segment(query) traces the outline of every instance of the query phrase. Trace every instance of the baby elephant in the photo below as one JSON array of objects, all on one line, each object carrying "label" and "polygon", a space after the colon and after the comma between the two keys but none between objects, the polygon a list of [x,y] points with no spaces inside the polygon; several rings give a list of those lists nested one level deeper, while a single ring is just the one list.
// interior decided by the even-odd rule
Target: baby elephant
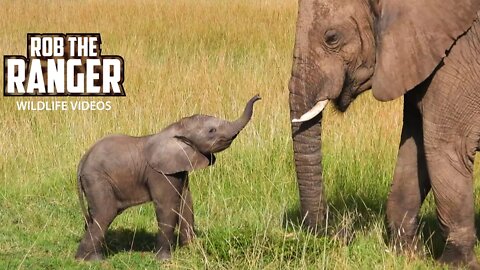
[{"label": "baby elephant", "polygon": [[[114,135],[104,138],[98,142],[83,156],[78,167],[78,192],[86,222],[86,231],[79,245],[75,258],[86,260],[102,260],[103,256],[101,248],[107,229],[115,217],[128,207],[150,201],[154,203],[159,231],[157,238],[157,251],[156,255],[158,259],[168,259],[171,255],[171,248],[174,241],[174,230],[178,223],[180,243],[185,245],[194,238],[194,221],[192,203],[188,182],[188,172],[215,164],[215,158],[213,154],[224,150],[229,147],[238,134],[250,120],[253,112],[253,104],[261,98],[257,95],[249,100],[241,117],[232,122],[205,115],[192,115],[170,125],[157,134],[143,137],[132,137],[124,135]],[[84,204],[82,191],[84,193],[88,204],[88,214]]]}]

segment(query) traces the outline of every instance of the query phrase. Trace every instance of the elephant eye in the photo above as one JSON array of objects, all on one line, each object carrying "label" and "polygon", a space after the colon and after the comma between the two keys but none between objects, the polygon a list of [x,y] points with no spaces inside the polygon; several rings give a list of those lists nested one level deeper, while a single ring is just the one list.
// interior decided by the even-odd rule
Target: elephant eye
[{"label": "elephant eye", "polygon": [[341,35],[340,34],[340,33],[335,30],[329,30],[325,33],[324,38],[325,42],[327,46],[331,47],[335,47],[339,44]]},{"label": "elephant eye", "polygon": [[213,133],[216,132],[216,128],[211,128],[209,131],[209,133]]}]

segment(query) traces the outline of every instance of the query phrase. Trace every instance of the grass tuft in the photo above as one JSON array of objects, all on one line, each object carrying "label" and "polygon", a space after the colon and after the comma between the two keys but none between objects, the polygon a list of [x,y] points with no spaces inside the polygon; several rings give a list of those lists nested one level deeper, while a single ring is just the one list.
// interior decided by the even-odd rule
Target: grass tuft
[{"label": "grass tuft", "polygon": [[[425,259],[396,256],[385,243],[384,207],[395,162],[401,125],[402,100],[385,103],[375,102],[369,92],[359,97],[346,114],[335,113],[330,106],[325,113],[323,136],[323,165],[330,220],[326,233],[314,236],[301,230],[291,144],[287,86],[291,68],[297,1],[258,0],[98,1],[3,1],[0,10],[0,54],[25,54],[26,32],[98,32],[102,34],[102,53],[123,55],[125,62],[125,80],[126,98],[78,98],[78,100],[112,100],[112,111],[56,112],[16,111],[15,98],[1,98],[0,163],[0,269],[156,269],[160,267],[187,269],[203,268],[220,269],[319,269],[394,269],[438,267],[429,256]],[[182,117],[197,113],[210,114],[229,119],[237,117],[248,99],[259,92],[263,99],[256,105],[253,119],[228,150],[218,155],[216,166],[191,174],[198,238],[190,246],[176,249],[171,261],[160,263],[154,259],[156,224],[151,203],[129,209],[114,221],[107,235],[107,260],[99,263],[76,262],[73,257],[83,232],[82,216],[76,195],[75,172],[80,157],[96,141],[107,134],[120,133],[138,136],[152,134]],[[423,232],[428,253],[437,256],[443,247],[435,219],[433,200],[429,197],[423,209]],[[478,161],[474,178],[479,179]],[[54,98],[58,100],[75,100],[75,98]]]}]

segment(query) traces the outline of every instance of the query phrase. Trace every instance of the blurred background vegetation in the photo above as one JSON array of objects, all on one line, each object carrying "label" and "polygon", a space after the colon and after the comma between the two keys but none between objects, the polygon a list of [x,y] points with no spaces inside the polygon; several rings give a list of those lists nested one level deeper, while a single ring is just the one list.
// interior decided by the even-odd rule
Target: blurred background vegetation
[{"label": "blurred background vegetation", "polygon": [[[291,68],[297,4],[294,0],[258,0],[100,1],[4,1],[0,9],[0,53],[26,55],[26,33],[58,32],[63,33],[97,32],[102,34],[102,54],[122,55],[125,61],[125,87],[127,96],[122,98],[0,98],[0,218],[0,268],[62,269],[77,268],[111,269],[202,268],[266,268],[273,269],[296,268],[381,269],[428,268],[436,266],[430,255],[437,256],[443,247],[436,223],[432,197],[428,199],[423,210],[423,235],[428,255],[426,259],[397,256],[385,243],[384,207],[395,163],[401,125],[402,100],[385,103],[376,102],[369,91],[358,98],[346,113],[341,114],[329,107],[324,115],[323,144],[324,157],[323,162],[326,193],[329,203],[329,232],[319,238],[300,230],[298,212],[298,194],[294,173],[290,132],[287,86]],[[197,113],[209,114],[229,119],[237,117],[248,99],[258,93],[264,98],[256,106],[252,121],[228,150],[218,155],[216,165],[191,175],[198,238],[191,246],[177,249],[171,261],[160,263],[154,259],[156,225],[153,208],[148,204],[129,209],[114,221],[107,236],[107,260],[99,263],[75,262],[73,256],[83,232],[83,223],[76,192],[76,167],[81,156],[95,141],[108,134],[121,133],[138,136],[154,133],[182,117]],[[15,103],[19,100],[111,100],[112,111],[17,111]],[[479,179],[478,161],[474,178]]]}]

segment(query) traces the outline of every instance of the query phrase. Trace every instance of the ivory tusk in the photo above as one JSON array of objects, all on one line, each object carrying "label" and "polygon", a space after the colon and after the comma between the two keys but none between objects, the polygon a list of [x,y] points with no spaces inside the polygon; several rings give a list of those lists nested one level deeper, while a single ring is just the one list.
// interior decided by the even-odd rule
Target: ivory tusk
[{"label": "ivory tusk", "polygon": [[329,100],[328,99],[326,100],[320,101],[315,104],[309,111],[304,114],[298,119],[293,119],[292,122],[295,123],[300,122],[304,122],[310,120],[316,116],[323,111],[323,110],[326,106],[328,104]]}]

